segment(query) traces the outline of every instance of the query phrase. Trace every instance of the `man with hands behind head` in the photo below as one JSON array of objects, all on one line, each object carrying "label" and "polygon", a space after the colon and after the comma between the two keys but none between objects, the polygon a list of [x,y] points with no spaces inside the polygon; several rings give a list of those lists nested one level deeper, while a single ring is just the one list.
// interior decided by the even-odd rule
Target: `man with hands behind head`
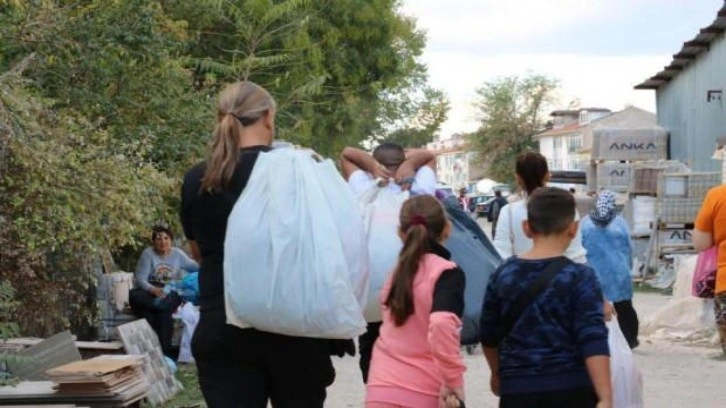
[{"label": "man with hands behind head", "polygon": [[381,184],[397,191],[408,190],[413,195],[429,194],[434,196],[436,187],[435,160],[434,154],[424,149],[405,149],[399,145],[392,143],[383,143],[375,148],[372,155],[362,150],[350,147],[343,150],[341,162],[343,174],[356,195],[368,189],[377,179]]},{"label": "man with hands behind head", "polygon": [[[412,149],[406,150],[399,145],[392,143],[383,143],[375,148],[372,155],[362,150],[350,147],[344,149],[341,159],[342,173],[355,195],[359,195],[369,189],[376,183],[397,193],[404,191],[409,191],[411,195],[434,195],[436,190],[435,157],[433,153],[423,149]],[[365,383],[367,380],[371,357],[374,344],[379,335],[381,321],[368,323],[367,332],[359,338],[360,366]],[[390,259],[391,270],[396,266],[397,258]]]}]

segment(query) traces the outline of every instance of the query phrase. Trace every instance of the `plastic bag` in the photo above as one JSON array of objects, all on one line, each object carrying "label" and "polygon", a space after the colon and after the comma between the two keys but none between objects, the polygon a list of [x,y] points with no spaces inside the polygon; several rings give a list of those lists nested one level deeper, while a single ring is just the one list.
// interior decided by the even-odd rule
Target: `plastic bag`
[{"label": "plastic bag", "polygon": [[714,298],[715,284],[717,267],[718,249],[716,245],[699,253],[693,277],[692,286],[692,295],[701,298]]},{"label": "plastic bag", "polygon": [[170,358],[165,356],[164,359],[165,362],[167,366],[173,375],[177,372],[178,368],[176,363]]},{"label": "plastic bag", "polygon": [[643,408],[643,393],[642,376],[637,366],[632,352],[619,326],[616,317],[606,324],[609,330],[608,341],[610,352],[610,364],[613,395],[613,408]]},{"label": "plastic bag", "polygon": [[502,261],[499,254],[476,222],[465,212],[461,210],[455,197],[450,197],[444,200],[444,207],[452,224],[451,234],[445,245],[452,255],[452,261],[456,263],[464,273],[466,277],[466,282],[464,298],[465,302],[464,312],[462,320],[463,324],[461,335],[461,343],[465,345],[473,345],[479,343],[480,316],[485,293],[490,277]]},{"label": "plastic bag", "polygon": [[129,306],[129,292],[134,286],[134,274],[125,272],[115,272],[110,274],[112,288],[111,295],[111,299],[116,308],[116,312],[123,312]]},{"label": "plastic bag", "polygon": [[252,327],[264,331],[293,336],[336,339],[351,339],[365,332],[366,325],[362,312],[367,286],[367,268],[361,260],[366,259],[362,217],[355,197],[338,173],[331,161],[318,162],[306,151],[281,148],[259,155],[248,184],[236,203],[228,219],[225,246],[224,269],[225,303],[227,323],[240,327]]},{"label": "plastic bag", "polygon": [[180,350],[178,358],[178,361],[184,363],[193,363],[194,361],[191,349],[191,344],[192,338],[200,317],[200,313],[194,305],[188,302],[178,309],[178,313],[179,317],[183,323],[184,327],[180,344]]},{"label": "plastic bag", "polygon": [[199,289],[198,272],[192,272],[185,275],[181,282],[180,286],[181,290],[180,294],[184,301],[193,303],[194,305],[198,304],[199,293]]},{"label": "plastic bag", "polygon": [[639,335],[652,338],[673,341],[681,341],[707,346],[715,346],[719,344],[719,337],[716,331],[715,318],[713,299],[705,299],[693,297],[691,292],[693,277],[697,260],[697,255],[675,255],[677,275],[676,280],[673,286],[673,295],[667,303],[656,311],[645,316],[641,321]]},{"label": "plastic bag", "polygon": [[369,280],[369,266],[368,243],[366,237],[364,223],[355,195],[351,192],[350,188],[335,167],[332,161],[328,160],[321,163],[314,163],[318,170],[317,182],[321,186],[325,201],[329,204],[329,210],[337,230],[337,235],[342,245],[342,249],[348,266],[348,273],[353,292],[361,309],[365,306],[368,294]]},{"label": "plastic bag", "polygon": [[371,188],[361,193],[358,197],[363,213],[364,225],[367,237],[367,246],[369,261],[369,278],[368,295],[364,315],[367,322],[380,322],[382,318],[381,305],[379,301],[379,295],[388,277],[396,266],[398,256],[403,244],[398,234],[400,210],[403,204],[410,196],[408,192],[395,192],[385,187],[380,187],[374,184]]}]

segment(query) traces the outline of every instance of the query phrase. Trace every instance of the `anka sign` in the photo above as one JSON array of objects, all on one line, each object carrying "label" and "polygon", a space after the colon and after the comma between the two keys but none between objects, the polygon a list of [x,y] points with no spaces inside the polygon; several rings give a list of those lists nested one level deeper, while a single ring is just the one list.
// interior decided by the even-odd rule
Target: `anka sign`
[{"label": "anka sign", "polygon": [[626,151],[648,150],[657,150],[655,143],[633,143],[635,142],[627,143],[619,143],[615,142],[610,145],[610,150],[616,150],[621,151],[628,150]]},{"label": "anka sign", "polygon": [[602,128],[593,130],[593,137],[592,160],[600,160],[633,161],[650,160],[662,160],[667,159],[668,132],[665,129],[657,127],[651,128],[634,128],[630,129],[622,128]]}]

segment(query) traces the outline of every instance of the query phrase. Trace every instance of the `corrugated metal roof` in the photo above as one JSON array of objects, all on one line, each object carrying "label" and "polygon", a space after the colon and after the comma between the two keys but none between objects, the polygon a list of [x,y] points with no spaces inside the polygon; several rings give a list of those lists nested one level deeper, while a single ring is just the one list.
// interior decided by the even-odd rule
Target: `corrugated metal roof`
[{"label": "corrugated metal roof", "polygon": [[674,55],[672,62],[656,75],[635,86],[635,89],[644,90],[655,90],[667,83],[675,77],[692,61],[700,54],[708,51],[710,43],[726,31],[726,0],[723,7],[717,12],[717,17],[712,24],[705,28],[701,29],[698,35],[693,39],[684,43],[680,51]]}]

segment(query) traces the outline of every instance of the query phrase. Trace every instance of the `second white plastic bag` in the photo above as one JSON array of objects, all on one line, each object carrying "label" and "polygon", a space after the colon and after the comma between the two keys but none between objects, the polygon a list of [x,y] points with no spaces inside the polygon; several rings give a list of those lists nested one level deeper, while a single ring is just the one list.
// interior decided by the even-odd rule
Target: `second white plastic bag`
[{"label": "second white plastic bag", "polygon": [[368,298],[364,312],[365,317],[367,322],[380,322],[382,318],[381,305],[379,299],[379,295],[389,275],[395,268],[402,243],[398,234],[400,210],[403,204],[409,197],[408,191],[396,192],[384,187],[374,186],[361,193],[358,197],[363,213],[364,224],[367,236],[367,247],[369,259],[369,275]]},{"label": "second white plastic bag", "polygon": [[368,275],[365,250],[362,220],[355,198],[330,161],[319,163],[306,151],[284,148],[260,154],[246,187],[229,216],[225,244],[224,270],[225,302],[228,323],[240,327],[252,327],[264,331],[293,336],[338,339],[350,339],[364,333],[366,326],[362,310],[365,301]]},{"label": "second white plastic bag", "polygon": [[611,357],[610,364],[613,394],[613,408],[643,408],[643,393],[642,376],[637,366],[632,352],[620,328],[615,316],[611,321],[607,323],[609,332],[608,341]]}]

